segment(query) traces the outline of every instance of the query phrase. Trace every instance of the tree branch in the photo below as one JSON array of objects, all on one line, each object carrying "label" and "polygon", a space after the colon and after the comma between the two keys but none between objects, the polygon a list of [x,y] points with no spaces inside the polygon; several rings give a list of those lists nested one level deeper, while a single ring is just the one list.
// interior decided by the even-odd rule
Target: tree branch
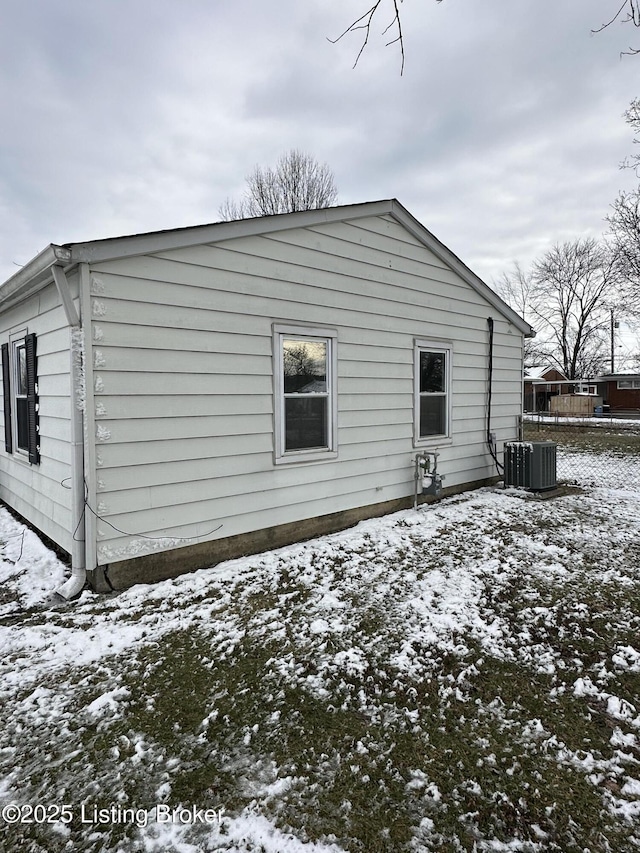
[{"label": "tree branch", "polygon": [[[377,11],[383,4],[385,0],[376,0],[373,6],[361,16],[354,21],[335,39],[327,39],[333,44],[337,43],[350,33],[354,33],[361,29],[365,31],[364,39],[356,57],[353,68],[357,66],[361,56],[369,42],[373,19]],[[401,54],[401,75],[403,74],[405,61],[404,41],[399,4],[403,0],[392,0],[394,13],[391,21],[382,32],[384,36],[393,26],[397,28],[398,36],[386,43],[386,47],[399,42]]]},{"label": "tree branch", "polygon": [[[391,21],[382,32],[383,36],[394,27],[397,31],[396,37],[387,42],[386,47],[395,44],[400,44],[401,60],[401,75],[403,74],[405,62],[404,37],[399,4],[404,0],[375,0],[372,6],[363,14],[355,20],[335,39],[327,38],[330,43],[335,44],[350,34],[363,30],[364,37],[353,66],[355,68],[369,43],[374,16],[387,1],[393,6],[393,13]],[[635,26],[640,28],[640,0],[624,0],[613,17],[599,27],[590,31],[594,34],[600,33],[620,19],[622,23],[631,23]],[[622,51],[620,55],[635,55],[640,54],[640,49],[629,47],[628,51]],[[439,4],[443,0],[434,0]]]},{"label": "tree branch", "polygon": [[[624,0],[617,12],[609,21],[601,25],[599,28],[591,30],[592,34],[596,34],[611,26],[614,22],[618,20],[625,10],[627,10],[626,17],[622,19],[622,23],[626,23],[631,22],[635,27],[640,27],[640,0]],[[621,55],[636,55],[640,53],[640,49],[629,47],[629,50],[621,52]]]}]

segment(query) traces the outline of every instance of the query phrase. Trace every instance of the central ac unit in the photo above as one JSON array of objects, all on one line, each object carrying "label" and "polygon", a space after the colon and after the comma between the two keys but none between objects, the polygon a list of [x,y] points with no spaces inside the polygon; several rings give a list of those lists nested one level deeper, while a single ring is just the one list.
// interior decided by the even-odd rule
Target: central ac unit
[{"label": "central ac unit", "polygon": [[504,446],[504,485],[520,487],[535,491],[542,491],[555,488],[557,484],[556,443],[549,441],[537,442],[506,442]]}]

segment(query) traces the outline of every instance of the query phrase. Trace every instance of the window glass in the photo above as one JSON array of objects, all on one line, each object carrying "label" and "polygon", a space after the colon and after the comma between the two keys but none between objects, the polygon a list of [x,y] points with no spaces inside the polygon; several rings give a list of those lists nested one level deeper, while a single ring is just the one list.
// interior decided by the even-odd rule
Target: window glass
[{"label": "window glass", "polygon": [[327,419],[328,409],[326,397],[302,397],[298,398],[294,396],[285,398],[285,450],[296,450],[327,447]]},{"label": "window glass", "polygon": [[420,436],[446,435],[447,432],[446,415],[446,398],[443,396],[422,396],[420,400]]},{"label": "window glass", "polygon": [[420,351],[420,392],[445,392],[445,352],[436,352]]},{"label": "window glass", "polygon": [[323,341],[310,341],[290,339],[284,339],[283,344],[283,356],[284,390],[285,394],[294,393],[327,393],[327,343]]},{"label": "window glass", "polygon": [[24,344],[16,346],[15,350],[16,354],[16,394],[27,396],[27,375],[26,352]]}]

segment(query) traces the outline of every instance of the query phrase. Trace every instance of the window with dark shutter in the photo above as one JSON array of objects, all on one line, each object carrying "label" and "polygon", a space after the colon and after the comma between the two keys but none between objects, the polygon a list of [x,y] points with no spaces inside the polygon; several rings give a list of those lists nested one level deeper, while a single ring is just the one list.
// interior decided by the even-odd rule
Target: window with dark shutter
[{"label": "window with dark shutter", "polygon": [[39,464],[40,460],[39,431],[39,413],[37,370],[37,344],[35,332],[25,336],[26,374],[27,412],[27,434],[29,461],[33,464]]},{"label": "window with dark shutter", "polygon": [[5,450],[9,453],[13,453],[12,426],[12,418],[10,368],[9,345],[6,343],[1,345],[4,409],[4,422],[5,444]]}]

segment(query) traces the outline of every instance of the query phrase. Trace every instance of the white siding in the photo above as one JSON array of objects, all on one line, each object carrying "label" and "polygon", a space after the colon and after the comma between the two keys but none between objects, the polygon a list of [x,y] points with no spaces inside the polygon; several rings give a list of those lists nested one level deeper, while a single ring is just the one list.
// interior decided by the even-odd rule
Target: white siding
[{"label": "white siding", "polygon": [[[98,559],[104,563],[175,545],[138,537],[186,537],[182,543],[226,536],[406,496],[413,493],[413,339],[443,339],[453,343],[453,441],[441,445],[440,467],[448,487],[490,476],[496,472],[485,445],[488,348],[487,316],[495,317],[495,338],[492,428],[501,442],[514,436],[520,405],[522,336],[471,287],[389,216],[293,230],[92,265],[92,334],[97,454]],[[273,322],[336,328],[338,336],[338,460],[276,467],[273,460],[273,394],[272,327]]]},{"label": "white siding", "polygon": [[[23,330],[36,333],[39,395],[40,464],[32,465],[14,449],[12,455],[6,452],[4,444],[4,411],[0,415],[0,498],[69,553],[72,545],[71,501],[70,404],[70,333],[55,285],[51,284],[19,305],[0,314],[0,342],[8,342],[10,334]],[[72,292],[77,298],[77,284],[72,278]]]}]

